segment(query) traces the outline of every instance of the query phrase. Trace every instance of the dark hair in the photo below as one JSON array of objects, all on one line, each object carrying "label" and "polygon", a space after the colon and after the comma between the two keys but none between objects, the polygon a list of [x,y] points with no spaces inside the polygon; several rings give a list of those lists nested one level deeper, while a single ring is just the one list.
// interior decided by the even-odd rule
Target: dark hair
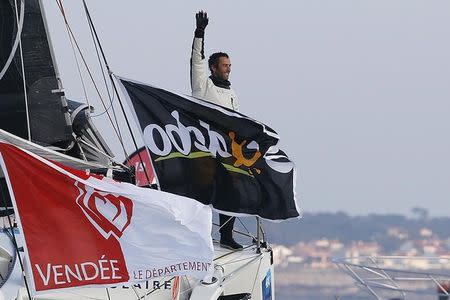
[{"label": "dark hair", "polygon": [[208,60],[208,65],[211,72],[212,72],[212,70],[211,66],[219,67],[218,66],[218,65],[220,57],[224,57],[229,58],[228,54],[223,52],[216,52],[211,55]]}]

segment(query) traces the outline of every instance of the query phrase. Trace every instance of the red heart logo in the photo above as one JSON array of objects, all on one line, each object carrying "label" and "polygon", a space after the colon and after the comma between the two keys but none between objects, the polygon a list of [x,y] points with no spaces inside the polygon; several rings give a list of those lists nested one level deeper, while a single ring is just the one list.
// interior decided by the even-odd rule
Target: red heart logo
[{"label": "red heart logo", "polygon": [[116,195],[96,190],[92,187],[81,183],[77,181],[74,185],[76,186],[80,193],[75,201],[80,207],[87,218],[102,235],[106,238],[107,240],[112,233],[118,239],[121,237],[124,231],[131,222],[133,206],[133,202],[129,199],[120,195]]}]

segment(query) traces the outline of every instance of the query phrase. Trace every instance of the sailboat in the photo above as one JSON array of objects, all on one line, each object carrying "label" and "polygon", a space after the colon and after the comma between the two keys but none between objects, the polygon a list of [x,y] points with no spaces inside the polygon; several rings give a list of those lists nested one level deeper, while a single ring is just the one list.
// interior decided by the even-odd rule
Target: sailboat
[{"label": "sailboat", "polygon": [[[91,116],[93,109],[89,104],[67,99],[55,60],[42,1],[36,0],[0,0],[0,19],[3,24],[0,33],[0,140],[4,141],[44,158],[78,170],[88,170],[93,173],[109,176],[117,180],[137,183],[141,186],[154,187],[155,180],[150,161],[141,145],[134,141],[135,153],[126,155],[130,158],[123,162],[117,161],[107,142],[96,127]],[[242,251],[234,251],[223,248],[215,241],[214,275],[211,281],[206,282],[183,276],[162,277],[129,285],[121,285],[104,288],[77,288],[48,294],[42,293],[31,298],[36,299],[219,299],[256,299],[266,300],[275,298],[273,256],[257,218],[257,231],[255,235],[238,231],[250,241]],[[26,264],[20,230],[14,218],[14,212],[3,173],[0,173],[0,230],[0,299],[29,299],[31,295],[26,280]],[[118,130],[119,126],[114,110],[105,103],[105,112],[117,126],[113,130]],[[64,18],[62,2],[57,2]],[[121,139],[119,143],[131,143]],[[68,26],[69,35],[74,35]],[[110,84],[115,84],[112,75]],[[104,56],[103,66],[107,66]]]}]

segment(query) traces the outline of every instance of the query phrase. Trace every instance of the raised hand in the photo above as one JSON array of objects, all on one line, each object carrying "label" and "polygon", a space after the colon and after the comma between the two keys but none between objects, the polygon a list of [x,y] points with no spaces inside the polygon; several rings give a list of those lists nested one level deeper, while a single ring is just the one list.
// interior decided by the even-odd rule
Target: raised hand
[{"label": "raised hand", "polygon": [[196,28],[204,31],[208,24],[209,19],[208,18],[207,13],[202,11],[199,11],[196,15]]}]

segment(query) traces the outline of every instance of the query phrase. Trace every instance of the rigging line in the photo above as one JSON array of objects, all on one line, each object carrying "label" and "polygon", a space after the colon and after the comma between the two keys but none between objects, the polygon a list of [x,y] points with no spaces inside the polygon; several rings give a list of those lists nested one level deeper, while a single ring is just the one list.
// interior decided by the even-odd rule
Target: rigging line
[{"label": "rigging line", "polygon": [[261,260],[262,258],[262,254],[260,254],[254,258],[243,265],[242,265],[238,267],[230,273],[223,277],[221,281],[222,283],[227,281],[234,276],[239,273],[243,270],[248,266],[254,263],[257,259]]},{"label": "rigging line", "polygon": [[[24,97],[25,103],[25,110],[26,114],[27,128],[28,140],[31,141],[31,131],[29,114],[28,103],[28,99],[26,81],[24,62],[23,51],[22,45],[21,38],[19,38],[19,47],[21,62],[21,68],[23,80]],[[18,27],[19,25],[19,16],[17,4],[17,0],[15,0],[15,11],[17,23]],[[24,2],[21,2],[21,10],[24,9]]]},{"label": "rigging line", "polygon": [[108,300],[111,300],[108,288],[106,288],[106,292],[107,294]]},{"label": "rigging line", "polygon": [[[246,231],[247,229],[247,234],[252,235],[248,229],[245,225],[244,222],[242,222],[241,218],[236,218],[239,222],[243,226]],[[252,237],[254,237],[253,235]]]},{"label": "rigging line", "polygon": [[[19,261],[25,286],[27,291],[28,296],[30,300],[32,299],[28,284],[28,282],[25,275],[25,271],[23,262],[21,257],[20,254],[16,238],[14,233],[14,229],[13,224],[11,220],[11,218],[9,214],[7,214],[7,218],[11,229],[13,240],[13,245],[16,251]],[[6,197],[5,196],[2,189],[0,187],[0,197],[2,198],[5,209],[7,209]]]},{"label": "rigging line", "polygon": [[131,287],[134,292],[136,296],[136,299],[139,299],[140,297],[137,291],[136,292],[136,288],[133,284]]},{"label": "rigging line", "polygon": [[80,143],[83,144],[106,157],[111,161],[113,165],[119,166],[126,170],[130,169],[130,167],[123,164],[119,162],[115,161],[114,157],[112,157],[103,151],[92,145],[80,138],[80,139],[76,140]]},{"label": "rigging line", "polygon": [[113,103],[115,95],[113,93],[113,98],[110,103],[107,109],[102,112],[97,114],[91,115],[92,118],[95,118],[101,116],[105,114],[107,110],[111,109],[111,108],[113,105]]},{"label": "rigging line", "polygon": [[[125,120],[130,134],[134,144],[137,153],[145,174],[149,186],[151,183],[146,167],[144,163],[136,141],[128,119],[124,109],[123,104],[121,100],[113,79],[111,70],[110,69],[104,52],[102,47],[94,25],[90,14],[87,6],[85,0],[83,0],[83,4],[85,9],[85,12],[93,32],[102,55],[103,60],[107,69],[110,80],[116,95],[117,95],[118,101],[120,106]],[[128,155],[125,155],[126,159],[130,164],[130,159]],[[126,154],[125,147],[122,148]],[[158,182],[158,190],[160,188]]]},{"label": "rigging line", "polygon": [[252,244],[247,246],[246,246],[241,249],[243,250],[231,250],[228,252],[224,254],[213,259],[213,261],[218,261],[220,259],[232,254],[237,253],[235,252],[240,251],[248,249],[252,247],[254,247],[254,245]]},{"label": "rigging line", "polygon": [[9,67],[13,59],[18,47],[22,32],[23,25],[24,19],[24,0],[21,0],[21,4],[20,19],[19,17],[17,32],[15,40],[12,48],[8,58],[5,64],[0,73],[0,80],[2,79]]},{"label": "rigging line", "polygon": [[[252,234],[248,234],[244,232],[234,229],[233,228],[233,232],[240,235],[251,238],[255,238],[254,237]],[[220,225],[216,223],[211,223],[215,226],[219,227]],[[215,235],[215,233],[212,233],[212,235]]]},{"label": "rigging line", "polygon": [[[124,108],[123,104],[121,100],[110,69],[104,52],[102,47],[97,33],[91,17],[87,6],[85,0],[83,0],[83,3],[87,17],[92,26],[93,31],[96,39],[106,67],[114,90],[118,98],[119,103],[130,134],[135,148],[142,166],[148,183],[151,184],[151,180],[150,179],[145,165],[140,152],[129,121]],[[160,191],[159,182],[157,182],[157,186]],[[129,161],[128,157],[125,158]]]},{"label": "rigging line", "polygon": [[[64,8],[63,10],[62,2],[57,4],[59,5],[60,10],[69,31],[74,40],[76,47],[78,51],[89,76],[99,97],[104,108],[106,109],[106,106],[96,83],[90,70],[82,52],[80,48],[73,32],[64,13]],[[115,127],[111,117],[109,113],[107,113],[108,117],[117,136],[119,137],[117,130]],[[122,147],[124,147],[123,143],[119,138],[120,144],[121,142]],[[56,0],[57,2],[62,0]]]},{"label": "rigging line", "polygon": [[[75,60],[77,67],[78,72],[82,86],[85,98],[88,105],[90,106],[89,100],[82,74],[80,66],[75,49],[72,38],[69,31],[68,26],[69,25],[65,24],[67,32],[71,46],[72,50]],[[65,19],[65,13],[64,9],[58,1],[58,0],[56,1]]]},{"label": "rigging line", "polygon": [[[104,68],[103,64],[102,64],[98,48],[101,47],[98,40],[96,43],[95,34],[94,36],[95,30],[93,24],[90,20],[90,16],[88,16],[86,6],[85,9],[85,14],[88,21],[89,26],[93,43],[95,48],[98,61],[101,71],[106,90],[110,101],[110,106],[107,108],[105,108],[105,111],[92,117],[97,117],[102,115],[108,111],[110,109],[111,109],[115,120],[118,132],[118,137],[121,143],[122,147],[122,149],[126,158],[130,155],[128,155],[125,148],[123,144],[123,139],[115,110],[113,103],[114,99],[114,93],[112,97],[111,96],[111,95],[108,84],[106,78],[105,73],[110,71],[109,70],[108,68],[105,72]],[[106,65],[106,61],[105,59],[105,63]]]},{"label": "rigging line", "polygon": [[95,48],[98,61],[101,71],[105,86],[110,102],[110,108],[112,108],[112,110],[116,124],[121,139],[122,138],[123,139],[121,135],[120,128],[119,126],[117,117],[114,106],[113,107],[114,93],[112,98],[111,95],[108,84],[106,79],[105,72],[100,56],[97,43],[95,40],[95,38],[93,30],[93,26],[91,22],[88,22],[91,34],[92,39],[94,43]]},{"label": "rigging line", "polygon": [[259,271],[261,266],[262,260],[262,256],[261,259],[259,261],[258,268],[256,272],[255,277],[253,284],[252,291],[251,290],[251,295],[253,295],[253,292],[255,287],[256,281],[258,277]]},{"label": "rigging line", "polygon": [[249,261],[254,259],[254,257],[245,257],[245,258],[230,260],[228,262],[222,263],[219,265],[222,267],[227,265],[234,264],[238,262]]},{"label": "rigging line", "polygon": [[225,223],[221,225],[220,226],[213,234],[214,235],[215,235],[220,232],[221,229],[229,222],[234,218],[237,218],[235,217],[231,217],[226,221],[225,222]]},{"label": "rigging line", "polygon": [[[94,81],[91,75],[91,79],[97,90],[97,92],[104,108],[104,110],[102,113],[91,116],[94,118],[102,115],[106,113],[119,141],[120,144],[125,157],[128,157],[124,144],[122,135],[120,131],[120,128],[114,108],[113,103],[114,97],[112,100],[111,98],[108,86],[107,85],[104,73],[105,72],[101,64],[100,59],[95,41],[94,40],[94,45],[96,49],[97,55],[100,65],[101,70],[105,83],[105,87],[107,91],[110,102],[109,106],[107,108]],[[60,2],[59,3],[60,9],[62,13],[65,20],[66,26],[70,31],[76,44],[76,40],[72,31],[71,30],[67,20],[62,2],[62,0],[56,0]],[[115,123],[116,121],[117,130],[114,123],[109,113],[109,109],[112,107],[113,112]],[[90,76],[91,74],[89,69],[85,61],[85,66]],[[84,60],[82,53],[77,44],[78,49],[81,57]],[[88,99],[87,94],[85,99]],[[92,34],[92,28],[91,30],[91,36]],[[89,106],[89,101],[88,104]]]}]

